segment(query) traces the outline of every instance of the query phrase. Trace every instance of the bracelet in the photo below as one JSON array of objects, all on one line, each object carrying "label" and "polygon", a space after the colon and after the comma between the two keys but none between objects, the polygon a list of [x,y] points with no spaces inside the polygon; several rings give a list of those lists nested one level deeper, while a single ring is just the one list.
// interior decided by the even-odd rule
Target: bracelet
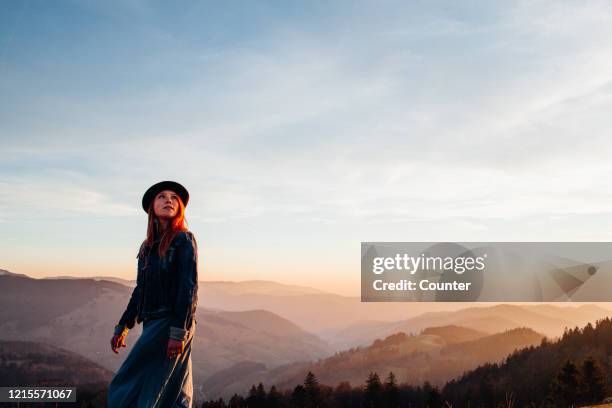
[{"label": "bracelet", "polygon": [[117,335],[121,336],[125,336],[128,334],[129,330],[128,328],[122,325],[116,325],[114,330],[114,334]]},{"label": "bracelet", "polygon": [[185,341],[187,338],[188,331],[179,327],[172,327],[171,325],[169,333],[169,338],[181,341]]}]

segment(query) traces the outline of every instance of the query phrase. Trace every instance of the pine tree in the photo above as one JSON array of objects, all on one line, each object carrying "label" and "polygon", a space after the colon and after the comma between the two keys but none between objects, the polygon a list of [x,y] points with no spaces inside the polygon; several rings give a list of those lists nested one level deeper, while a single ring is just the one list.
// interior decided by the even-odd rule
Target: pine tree
[{"label": "pine tree", "polygon": [[255,400],[255,405],[252,407],[261,408],[265,408],[266,404],[266,397],[267,397],[265,389],[262,383],[260,382],[257,387],[256,389]]},{"label": "pine tree", "polygon": [[480,399],[484,406],[495,406],[495,392],[493,382],[489,375],[485,375],[481,380],[479,387],[479,391]]},{"label": "pine tree", "polygon": [[383,406],[383,395],[382,393],[383,389],[382,384],[378,375],[376,372],[370,372],[370,373],[366,382],[366,386],[364,392],[364,406],[367,408],[377,408]]},{"label": "pine tree", "polygon": [[604,372],[596,361],[591,357],[584,360],[581,369],[582,373],[580,384],[580,401],[586,403],[599,403],[606,397],[606,381]]},{"label": "pine tree", "polygon": [[320,389],[318,381],[315,375],[310,371],[309,371],[304,381],[304,388],[306,393],[307,399],[307,407],[315,408],[320,407],[321,403],[320,393]]},{"label": "pine tree", "polygon": [[281,396],[277,389],[275,385],[272,385],[269,392],[267,397],[266,408],[279,408],[280,406],[280,402]]},{"label": "pine tree", "polygon": [[569,360],[567,360],[560,370],[551,387],[551,400],[561,406],[571,406],[577,402],[579,395],[579,373],[574,363]]},{"label": "pine tree", "polygon": [[386,403],[385,405],[389,407],[398,407],[400,402],[399,391],[394,373],[391,371],[388,376],[385,383],[384,388],[385,399]]},{"label": "pine tree", "polygon": [[247,406],[253,408],[258,407],[257,400],[257,389],[254,384],[253,384],[249,391],[248,397],[247,397],[245,402]]},{"label": "pine tree", "polygon": [[304,408],[306,407],[307,399],[307,395],[305,389],[303,385],[299,384],[294,389],[291,396],[290,403],[292,407],[300,408]]},{"label": "pine tree", "polygon": [[245,399],[240,395],[239,395],[235,393],[234,394],[229,401],[228,408],[241,408],[244,404]]},{"label": "pine tree", "polygon": [[427,380],[423,386],[423,392],[425,397],[425,401],[426,407],[431,408],[438,408],[442,406],[442,398],[440,392],[437,387],[433,387]]},{"label": "pine tree", "polygon": [[351,406],[352,396],[353,390],[349,382],[343,381],[337,385],[333,391],[333,402],[331,405],[338,408],[350,408]]}]

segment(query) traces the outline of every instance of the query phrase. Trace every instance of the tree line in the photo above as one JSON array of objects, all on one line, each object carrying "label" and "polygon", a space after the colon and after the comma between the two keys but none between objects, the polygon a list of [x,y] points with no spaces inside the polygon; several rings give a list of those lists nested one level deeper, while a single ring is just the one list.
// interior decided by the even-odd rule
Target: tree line
[{"label": "tree line", "polygon": [[517,350],[508,356],[500,363],[488,363],[466,372],[462,376],[448,382],[441,388],[426,382],[421,385],[399,384],[393,372],[389,372],[382,381],[378,373],[372,371],[362,384],[354,386],[347,382],[342,382],[333,387],[319,382],[315,374],[309,371],[303,382],[292,389],[280,390],[273,384],[267,391],[261,382],[257,385],[252,385],[246,396],[235,394],[227,401],[221,398],[202,402],[202,408],[386,408],[406,407],[415,408],[508,408],[512,407],[555,408],[573,407],[601,402],[612,388],[610,372],[612,359],[612,319],[606,318],[596,322],[595,326],[589,323],[583,328],[566,329],[562,337],[554,343],[544,338],[539,346],[532,346]]}]

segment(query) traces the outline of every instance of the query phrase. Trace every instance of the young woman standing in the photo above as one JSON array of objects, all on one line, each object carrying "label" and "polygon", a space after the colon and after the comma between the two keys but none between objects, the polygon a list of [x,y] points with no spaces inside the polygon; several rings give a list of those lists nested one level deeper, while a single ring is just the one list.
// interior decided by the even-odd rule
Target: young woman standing
[{"label": "young woman standing", "polygon": [[115,328],[111,343],[112,350],[117,353],[120,348],[125,346],[125,338],[129,330],[137,323],[143,322],[143,332],[108,387],[108,408],[138,407],[147,408],[192,408],[193,398],[191,350],[196,323],[195,314],[198,298],[197,245],[194,235],[186,228],[185,209],[189,199],[189,193],[181,184],[171,181],[163,181],[150,187],[143,196],[142,205],[148,216],[147,236],[138,253],[137,282],[126,309]]}]

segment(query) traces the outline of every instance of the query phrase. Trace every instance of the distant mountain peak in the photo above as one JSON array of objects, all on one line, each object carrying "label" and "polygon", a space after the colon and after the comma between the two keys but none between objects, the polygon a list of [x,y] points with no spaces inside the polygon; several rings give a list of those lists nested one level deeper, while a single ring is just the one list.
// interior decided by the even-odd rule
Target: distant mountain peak
[{"label": "distant mountain peak", "polygon": [[22,277],[29,278],[29,276],[22,274],[14,273],[7,270],[1,269],[0,270],[0,276],[9,276]]},{"label": "distant mountain peak", "polygon": [[382,340],[378,339],[374,341],[370,347],[373,348],[379,348],[394,345],[400,344],[406,341],[409,336],[404,332],[400,332],[393,334],[386,337]]},{"label": "distant mountain peak", "polygon": [[215,281],[209,280],[201,282],[209,288],[215,288],[234,295],[250,294],[290,296],[301,295],[328,295],[332,293],[312,287],[284,283],[268,280],[256,280],[233,281]]},{"label": "distant mountain peak", "polygon": [[442,337],[446,339],[455,338],[465,339],[466,341],[489,335],[489,333],[482,331],[457,325],[451,324],[450,325],[430,327],[424,328],[421,334],[426,335],[436,335]]}]

